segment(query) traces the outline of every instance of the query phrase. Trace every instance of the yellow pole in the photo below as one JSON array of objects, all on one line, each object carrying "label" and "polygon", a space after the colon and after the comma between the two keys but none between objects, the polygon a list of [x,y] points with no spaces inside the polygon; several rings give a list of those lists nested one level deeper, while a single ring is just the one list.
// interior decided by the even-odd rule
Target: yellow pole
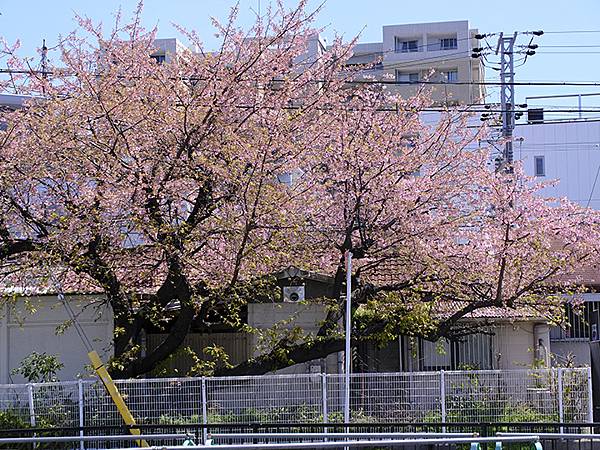
[{"label": "yellow pole", "polygon": [[[88,355],[94,370],[102,382],[112,399],[124,421],[128,425],[136,425],[135,420],[118,389],[101,360],[97,352],[93,350],[88,353]],[[130,428],[130,433],[134,435],[140,435],[141,433],[138,428]],[[142,447],[149,447],[148,443],[144,440],[140,440],[136,442]]]}]

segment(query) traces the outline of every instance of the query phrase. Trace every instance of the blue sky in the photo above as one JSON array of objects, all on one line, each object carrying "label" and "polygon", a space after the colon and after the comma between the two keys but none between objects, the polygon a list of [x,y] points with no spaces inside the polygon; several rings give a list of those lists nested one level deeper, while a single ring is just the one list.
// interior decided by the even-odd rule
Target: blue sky
[{"label": "blue sky", "polygon": [[[391,24],[469,19],[471,27],[487,33],[503,31],[508,32],[541,29],[545,31],[600,30],[600,0],[572,0],[568,2],[556,0],[541,0],[492,2],[458,0],[450,1],[429,0],[425,1],[377,0],[366,1],[346,0],[327,0],[317,22],[319,26],[327,27],[324,35],[330,38],[336,32],[349,39],[360,33],[360,41],[381,41],[381,25]],[[0,0],[0,34],[10,41],[20,38],[22,45],[21,55],[34,56],[44,37],[50,47],[55,44],[59,35],[66,34],[75,28],[74,13],[84,14],[109,26],[115,12],[120,6],[126,16],[135,9],[137,1],[121,0],[84,1],[80,0],[28,1]],[[600,33],[549,33],[535,40],[539,45],[538,54],[528,60],[527,64],[517,69],[517,81],[600,81]],[[225,19],[234,2],[230,0],[146,0],[144,9],[143,22],[148,27],[158,25],[160,37],[179,37],[172,25],[174,23],[197,30],[204,40],[208,49],[214,48],[216,44],[209,16]],[[518,102],[524,102],[525,96],[600,92],[600,87],[518,87],[516,93]],[[240,24],[246,27],[251,23],[259,4],[264,11],[268,0],[240,0]],[[577,99],[564,100],[544,100],[543,104],[576,106]],[[584,98],[583,106],[600,106],[600,96]],[[490,70],[486,75],[489,81],[498,75]],[[490,101],[495,101],[495,92],[492,88]],[[293,6],[296,2],[284,0],[286,5]],[[312,1],[313,7],[321,2]]]}]

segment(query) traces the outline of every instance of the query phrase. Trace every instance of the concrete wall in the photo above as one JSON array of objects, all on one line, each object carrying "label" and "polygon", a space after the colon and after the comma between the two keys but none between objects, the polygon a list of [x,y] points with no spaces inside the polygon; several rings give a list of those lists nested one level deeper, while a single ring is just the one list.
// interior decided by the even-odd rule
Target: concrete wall
[{"label": "concrete wall", "polygon": [[[248,325],[262,329],[267,329],[272,328],[274,324],[284,322],[292,316],[296,318],[288,324],[282,326],[288,329],[298,326],[302,328],[305,333],[313,333],[317,332],[320,326],[320,322],[325,318],[326,314],[325,307],[319,304],[306,305],[297,303],[257,303],[248,305]],[[280,374],[316,372],[338,373],[338,354],[333,354],[325,358],[296,365],[276,372]],[[252,345],[255,357],[259,352],[257,347],[258,341],[256,336],[252,336]]]},{"label": "concrete wall", "polygon": [[[546,350],[542,349],[541,355],[545,359],[549,359],[549,331],[546,325],[531,321],[523,322],[505,323],[496,330],[496,338],[495,361],[498,369],[514,369],[532,367],[535,361],[537,347],[537,340],[541,338]],[[536,326],[542,325],[545,327],[540,331],[536,330]]]},{"label": "concrete wall", "polygon": [[[86,373],[85,367],[89,362],[86,351],[80,338],[72,325],[62,334],[56,335],[56,328],[68,320],[67,312],[55,296],[43,296],[17,300],[13,307],[3,303],[0,309],[0,383],[21,382],[26,381],[18,376],[11,376],[10,371],[20,366],[22,359],[34,352],[52,354],[56,354],[65,367],[57,374],[60,380],[71,380]],[[98,312],[90,305],[94,302],[100,300],[100,296],[67,296],[80,322],[95,349],[105,358],[112,354],[113,317],[109,307],[102,306]]]}]

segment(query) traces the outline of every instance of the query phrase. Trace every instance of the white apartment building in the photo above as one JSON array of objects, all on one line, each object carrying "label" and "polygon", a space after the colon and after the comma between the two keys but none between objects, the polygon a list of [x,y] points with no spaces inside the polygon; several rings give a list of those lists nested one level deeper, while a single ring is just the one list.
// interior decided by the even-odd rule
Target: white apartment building
[{"label": "white apartment building", "polygon": [[[455,21],[382,26],[382,42],[356,44],[354,54],[347,63],[354,65],[377,65],[366,73],[379,79],[390,79],[407,85],[388,86],[404,96],[414,95],[423,85],[415,82],[424,81],[437,83],[428,85],[435,103],[452,105],[482,103],[485,96],[484,84],[472,84],[484,82],[484,68],[480,59],[471,58],[472,49],[479,46],[479,40],[475,37],[479,31],[469,28],[469,21]],[[456,82],[469,84],[451,84]]]},{"label": "white apartment building", "polygon": [[[391,89],[406,97],[413,95],[423,86],[422,82],[432,82],[426,86],[436,104],[463,105],[483,102],[485,95],[484,84],[471,84],[484,82],[484,68],[480,59],[471,58],[472,49],[479,46],[479,41],[476,37],[478,30],[469,28],[468,20],[455,21],[382,26],[382,41],[370,43],[359,43],[355,45],[352,56],[347,63],[351,66],[364,66],[364,74],[382,80],[397,81],[406,85],[387,85],[386,89]],[[155,40],[157,50],[151,56],[160,62],[168,61],[170,56],[187,49],[184,45],[175,38]],[[302,56],[298,62],[302,64],[310,64],[326,50],[325,40],[318,34],[314,34],[309,40],[306,54]]]}]

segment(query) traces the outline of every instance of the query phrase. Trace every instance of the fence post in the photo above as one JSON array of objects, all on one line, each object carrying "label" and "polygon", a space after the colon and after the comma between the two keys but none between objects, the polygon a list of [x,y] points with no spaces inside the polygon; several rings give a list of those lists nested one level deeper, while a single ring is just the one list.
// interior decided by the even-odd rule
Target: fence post
[{"label": "fence post", "polygon": [[564,433],[564,427],[561,425],[564,423],[564,419],[563,386],[563,368],[557,368],[557,379],[558,407],[559,421],[561,424],[560,429],[560,433]]},{"label": "fence post", "polygon": [[[323,419],[323,423],[326,424],[328,423],[328,410],[327,387],[327,375],[324,373],[321,374],[322,386],[322,403]],[[327,433],[328,429],[327,427],[324,427],[324,432]]]},{"label": "fence post", "polygon": [[[446,422],[446,400],[445,377],[445,371],[441,369],[440,374],[440,391],[441,413],[441,419],[443,424],[447,423]],[[442,432],[446,432],[446,428],[444,425],[442,428]]]},{"label": "fence post", "polygon": [[204,425],[202,433],[203,440],[202,441],[203,444],[206,444],[207,440],[207,426],[208,422],[207,411],[207,400],[206,381],[206,377],[202,376],[201,381],[202,413],[203,423]]},{"label": "fence post", "polygon": [[33,388],[32,384],[28,384],[27,386],[28,394],[28,402],[29,406],[30,422],[31,426],[35,428],[36,424],[36,422],[34,404]]},{"label": "fence post", "polygon": [[591,366],[587,366],[587,371],[588,395],[588,419],[589,423],[594,423],[594,413],[593,397],[592,374],[592,370]]},{"label": "fence post", "polygon": [[[78,381],[78,394],[79,414],[79,418],[80,436],[83,437],[84,435],[84,400],[83,383],[80,378]],[[85,450],[85,444],[83,440],[80,443],[80,450]]]}]

